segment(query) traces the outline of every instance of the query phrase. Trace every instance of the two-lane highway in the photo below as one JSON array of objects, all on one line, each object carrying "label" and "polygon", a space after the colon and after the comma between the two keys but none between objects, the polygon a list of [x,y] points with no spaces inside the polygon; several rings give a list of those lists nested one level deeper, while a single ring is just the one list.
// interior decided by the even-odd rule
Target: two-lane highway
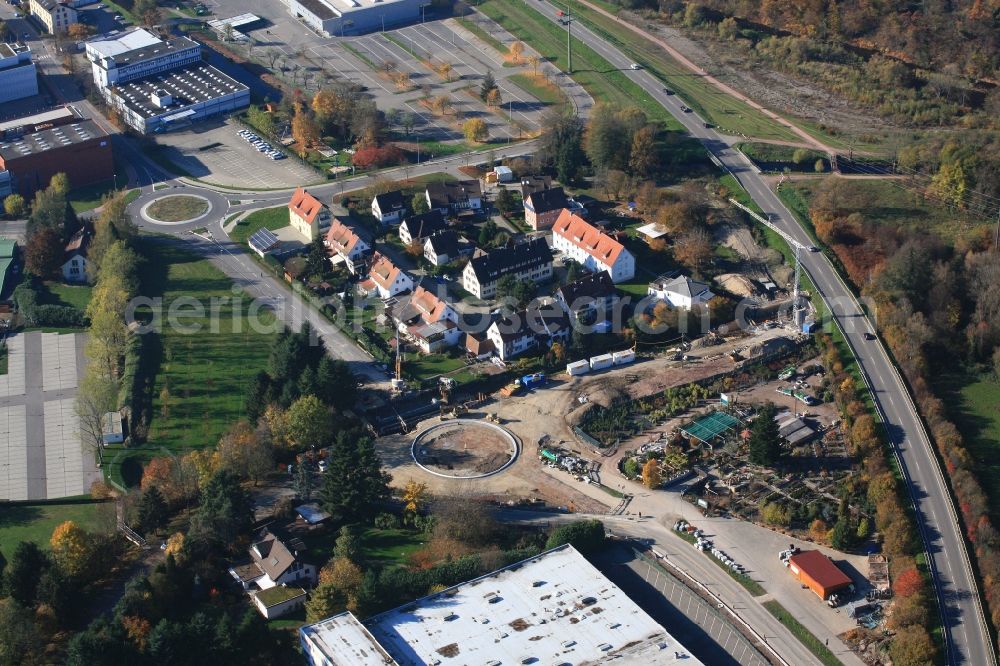
[{"label": "two-lane highway", "polygon": [[[819,253],[803,253],[802,264],[825,301],[854,351],[884,421],[888,438],[898,457],[916,508],[917,519],[935,581],[946,636],[949,663],[979,666],[996,662],[980,596],[957,515],[932,445],[905,386],[880,341],[864,339],[874,329],[853,294],[824,255]],[[695,114],[682,109],[683,100],[664,91],[664,84],[647,71],[630,69],[631,59],[578,22],[574,22],[573,35],[642,87],[651,98],[662,105],[734,175],[779,228],[804,245],[812,244],[808,235],[747,159]],[[534,6],[552,20],[558,22],[557,8],[546,2]]]}]

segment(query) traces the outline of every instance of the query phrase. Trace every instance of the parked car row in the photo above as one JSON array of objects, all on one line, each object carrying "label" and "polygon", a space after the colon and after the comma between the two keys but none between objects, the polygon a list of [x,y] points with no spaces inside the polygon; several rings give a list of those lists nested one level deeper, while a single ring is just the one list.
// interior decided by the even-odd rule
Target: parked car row
[{"label": "parked car row", "polygon": [[286,155],[280,151],[275,149],[267,142],[262,139],[251,131],[246,129],[241,129],[238,133],[242,138],[248,142],[261,153],[263,153],[273,160],[278,160],[285,159]]}]

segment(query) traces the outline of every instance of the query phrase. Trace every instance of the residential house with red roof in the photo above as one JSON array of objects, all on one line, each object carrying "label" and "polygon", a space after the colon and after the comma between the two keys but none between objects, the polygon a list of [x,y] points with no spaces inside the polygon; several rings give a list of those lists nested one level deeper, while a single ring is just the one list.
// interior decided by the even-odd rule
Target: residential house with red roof
[{"label": "residential house with red roof", "polygon": [[331,255],[331,262],[335,265],[343,262],[352,274],[358,274],[363,268],[365,264],[365,259],[371,251],[371,246],[350,227],[338,219],[334,221],[327,233],[325,243]]},{"label": "residential house with red roof", "polygon": [[420,285],[411,294],[399,298],[396,304],[392,306],[390,313],[400,330],[424,353],[433,353],[445,347],[449,347],[458,343],[462,336],[462,331],[459,327],[459,316],[456,310],[443,298],[443,294],[436,294]]},{"label": "residential house with red roof", "polygon": [[362,283],[362,288],[368,293],[376,293],[382,299],[387,299],[412,290],[414,283],[412,278],[404,271],[398,267],[387,257],[379,253],[375,253],[369,272],[369,279]]},{"label": "residential house with red roof", "polygon": [[320,235],[321,229],[329,223],[330,217],[329,208],[323,204],[315,197],[302,187],[297,187],[288,205],[290,226],[294,229],[309,243]]},{"label": "residential house with red roof", "polygon": [[633,255],[618,241],[569,210],[564,209],[553,226],[553,247],[580,264],[586,269],[593,272],[608,271],[614,283],[631,280],[635,275],[635,260]]}]

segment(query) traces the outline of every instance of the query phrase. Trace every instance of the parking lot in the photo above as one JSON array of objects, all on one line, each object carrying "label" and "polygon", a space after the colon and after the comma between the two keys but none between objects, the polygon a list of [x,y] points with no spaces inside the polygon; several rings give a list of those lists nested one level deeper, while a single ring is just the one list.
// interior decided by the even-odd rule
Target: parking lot
[{"label": "parking lot", "polygon": [[38,500],[74,496],[86,493],[92,482],[101,478],[91,451],[84,451],[74,404],[78,379],[83,367],[84,335],[30,332],[16,335],[8,340],[9,356],[7,373],[0,376],[0,500]]},{"label": "parking lot", "polygon": [[[259,152],[237,133],[244,127],[232,121],[217,121],[200,123],[190,129],[159,135],[157,141],[165,147],[162,152],[165,157],[192,176],[210,183],[226,186],[257,188],[261,189],[291,187],[319,182],[323,180],[316,171],[306,166],[293,156],[276,161]],[[275,148],[281,148],[275,142],[271,142]]]}]

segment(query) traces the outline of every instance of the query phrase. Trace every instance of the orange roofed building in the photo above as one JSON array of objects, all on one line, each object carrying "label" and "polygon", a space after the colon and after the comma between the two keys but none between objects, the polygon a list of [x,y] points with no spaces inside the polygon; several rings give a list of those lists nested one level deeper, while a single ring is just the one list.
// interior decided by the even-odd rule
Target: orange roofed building
[{"label": "orange roofed building", "polygon": [[288,205],[290,225],[309,242],[320,236],[322,228],[329,224],[330,214],[329,208],[323,204],[315,197],[302,187],[297,187]]},{"label": "orange roofed building", "polygon": [[331,262],[335,265],[343,262],[352,274],[357,274],[362,271],[365,264],[365,257],[371,252],[371,246],[364,240],[350,227],[339,220],[335,220],[326,234],[325,244],[331,253]]},{"label": "orange roofed building", "polygon": [[553,247],[591,272],[608,271],[614,283],[630,281],[635,275],[635,258],[621,243],[567,209],[563,209],[553,226]]},{"label": "orange roofed building", "polygon": [[459,325],[459,316],[455,309],[446,301],[425,288],[419,286],[408,296],[401,297],[393,307],[391,313],[400,330],[421,349],[422,353],[433,353],[444,347],[455,346],[463,335]]},{"label": "orange roofed building", "polygon": [[413,288],[413,280],[406,272],[394,265],[390,259],[380,253],[375,253],[369,272],[369,279],[362,283],[362,288],[368,293],[377,293],[380,299],[387,299],[409,291]]},{"label": "orange roofed building", "polygon": [[817,550],[803,551],[790,557],[789,562],[789,569],[801,583],[807,586],[822,599],[826,600],[829,596],[852,585],[852,581],[829,557]]}]

